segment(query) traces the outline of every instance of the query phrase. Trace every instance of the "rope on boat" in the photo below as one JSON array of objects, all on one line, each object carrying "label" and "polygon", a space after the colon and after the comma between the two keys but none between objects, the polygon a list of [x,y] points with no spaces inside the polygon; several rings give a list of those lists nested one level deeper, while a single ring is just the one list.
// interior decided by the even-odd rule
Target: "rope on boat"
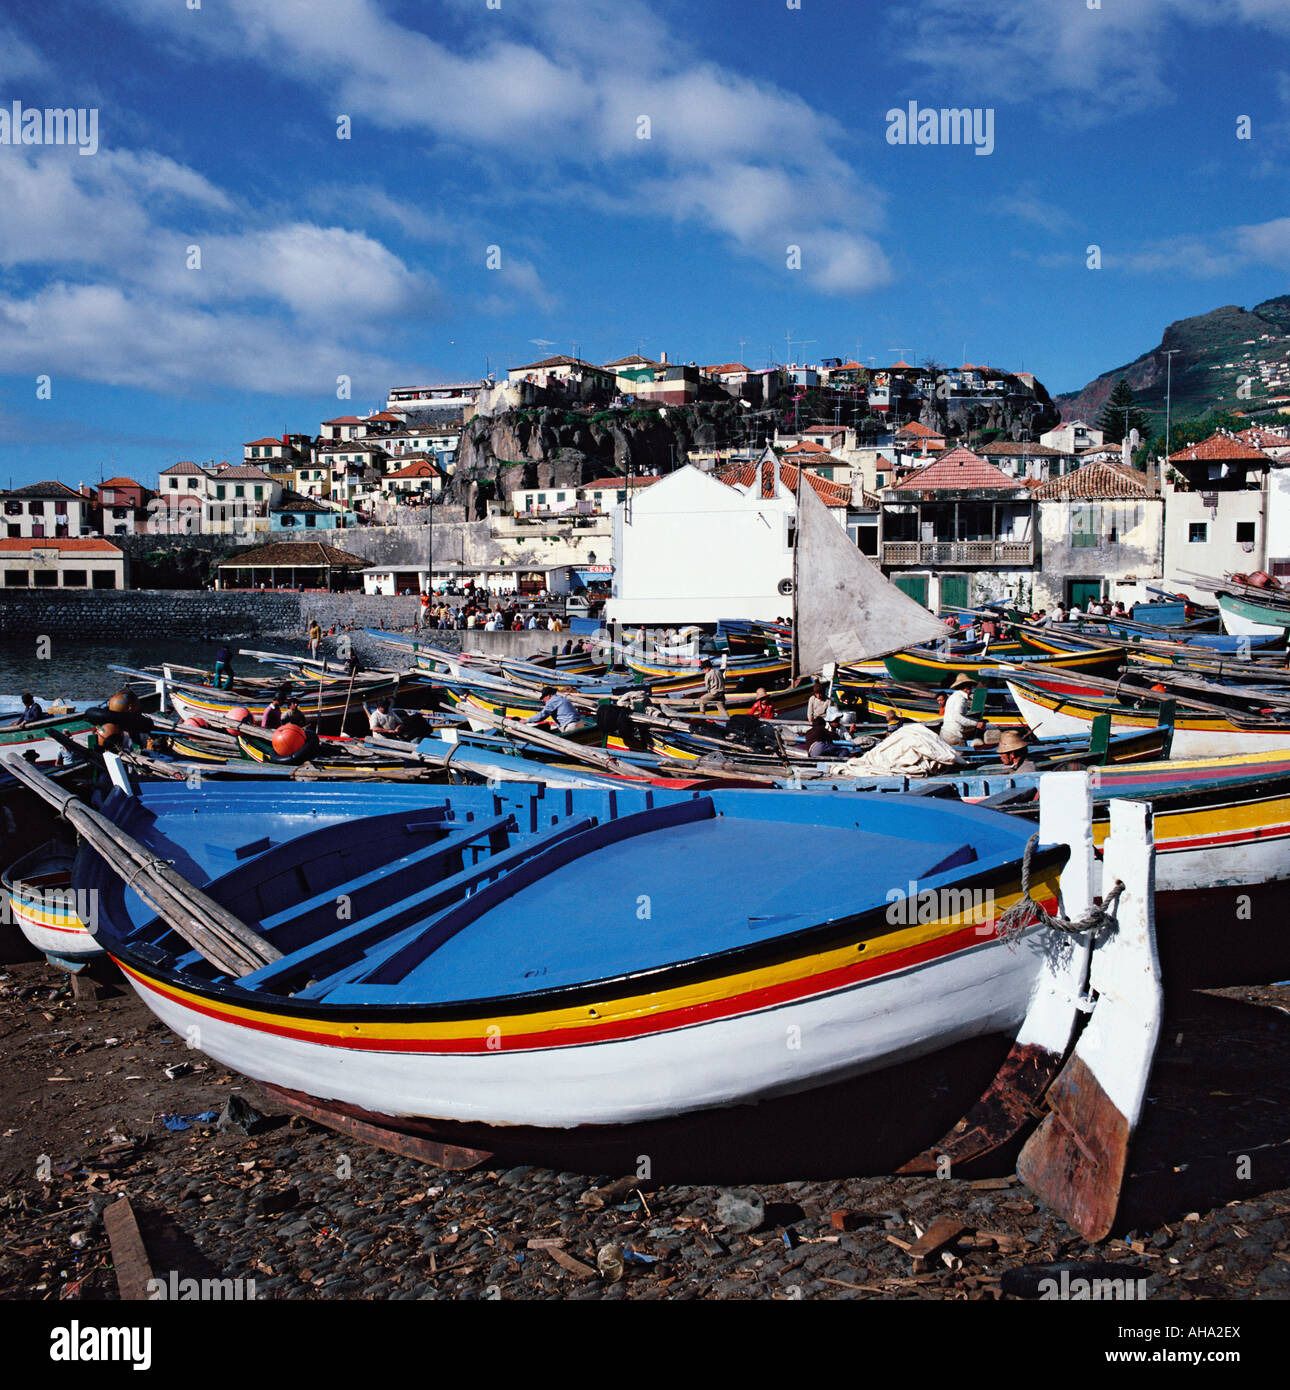
[{"label": "rope on boat", "polygon": [[1114,928],[1115,920],[1111,910],[1125,890],[1125,884],[1118,879],[1101,904],[1092,904],[1079,918],[1072,920],[1064,916],[1051,914],[1030,895],[1030,882],[1033,859],[1040,838],[1037,831],[1028,840],[1024,852],[1021,873],[1022,897],[997,918],[996,931],[1001,938],[1012,939],[1031,926],[1040,925],[1071,935],[1078,935],[1088,932],[1102,932]]}]

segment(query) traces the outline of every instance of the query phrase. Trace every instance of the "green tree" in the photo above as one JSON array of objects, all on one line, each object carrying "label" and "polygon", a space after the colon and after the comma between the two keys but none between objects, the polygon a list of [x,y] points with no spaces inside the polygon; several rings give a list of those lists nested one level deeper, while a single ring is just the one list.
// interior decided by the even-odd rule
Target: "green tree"
[{"label": "green tree", "polygon": [[1152,430],[1145,414],[1136,406],[1134,393],[1125,379],[1120,378],[1098,417],[1097,428],[1103,432],[1105,443],[1112,444],[1121,443],[1126,435],[1136,428],[1143,441],[1151,436]]}]

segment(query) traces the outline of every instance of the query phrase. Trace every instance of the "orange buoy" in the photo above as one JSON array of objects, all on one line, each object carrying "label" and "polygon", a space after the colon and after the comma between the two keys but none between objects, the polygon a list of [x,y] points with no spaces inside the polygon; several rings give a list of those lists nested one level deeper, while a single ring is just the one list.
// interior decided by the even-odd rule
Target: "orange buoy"
[{"label": "orange buoy", "polygon": [[1166,686],[1158,683],[1151,686],[1152,692],[1162,693],[1166,693]]},{"label": "orange buoy", "polygon": [[117,714],[138,711],[139,705],[138,698],[133,692],[126,690],[120,690],[112,695],[108,702],[108,709],[113,713]]},{"label": "orange buoy", "polygon": [[210,727],[208,721],[199,716],[187,718],[182,721],[181,727],[189,727],[205,729]]},{"label": "orange buoy", "polygon": [[96,731],[100,741],[106,741],[121,734],[121,729],[115,724],[108,723],[98,726]]},{"label": "orange buoy", "polygon": [[237,722],[251,722],[251,716],[250,712],[246,707],[238,705],[229,710],[227,717],[231,720]]},{"label": "orange buoy", "polygon": [[1247,581],[1250,586],[1256,588],[1263,588],[1268,587],[1271,581],[1271,576],[1266,572],[1259,570],[1250,574]]},{"label": "orange buoy", "polygon": [[271,741],[274,753],[281,757],[291,757],[301,751],[307,740],[307,735],[303,728],[295,724],[280,725],[274,732]]}]

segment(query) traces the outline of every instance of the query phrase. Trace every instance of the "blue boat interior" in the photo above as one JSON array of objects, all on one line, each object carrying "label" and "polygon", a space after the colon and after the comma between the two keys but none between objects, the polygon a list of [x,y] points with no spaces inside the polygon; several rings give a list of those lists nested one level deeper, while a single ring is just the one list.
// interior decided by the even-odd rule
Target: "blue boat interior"
[{"label": "blue boat interior", "polygon": [[[114,792],[104,811],[283,952],[282,958],[238,980],[226,977],[161,920],[89,849],[78,859],[77,882],[101,891],[100,936],[138,950],[143,959],[202,982],[218,982],[254,993],[338,1004],[444,1004],[519,995],[642,974],[763,943],[863,913],[891,901],[891,890],[923,892],[1018,861],[1031,827],[961,803],[900,796],[811,797],[792,792],[724,790],[704,795],[655,789],[568,789],[529,784],[501,791],[478,787],[444,789],[436,801],[415,785],[316,784],[266,788],[252,783],[194,789],[150,783],[136,799]],[[891,930],[881,916],[869,934]]]}]

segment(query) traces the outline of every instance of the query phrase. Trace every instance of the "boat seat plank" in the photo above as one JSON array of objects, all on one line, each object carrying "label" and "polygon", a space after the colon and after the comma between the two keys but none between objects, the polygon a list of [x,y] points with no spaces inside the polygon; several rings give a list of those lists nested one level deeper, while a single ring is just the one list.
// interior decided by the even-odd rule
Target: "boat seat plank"
[{"label": "boat seat plank", "polygon": [[409,971],[423,965],[428,955],[475,920],[521,890],[548,877],[554,871],[599,850],[642,835],[717,818],[711,797],[697,797],[683,802],[655,807],[591,826],[582,835],[565,839],[530,859],[503,878],[496,880],[427,923],[426,931],[406,948],[373,967],[364,978],[374,984],[396,983]]},{"label": "boat seat plank", "polygon": [[[239,980],[240,986],[263,989],[306,969],[317,977],[321,970],[344,971],[351,965],[353,953],[371,947],[382,959],[400,938],[388,935],[411,925],[417,934],[423,929],[428,915],[451,905],[460,895],[536,855],[553,842],[578,835],[596,824],[593,817],[577,816],[542,834],[527,837],[521,842],[411,896],[404,895],[383,910],[352,923]],[[301,994],[315,999],[325,992],[331,982],[331,975]]]}]

